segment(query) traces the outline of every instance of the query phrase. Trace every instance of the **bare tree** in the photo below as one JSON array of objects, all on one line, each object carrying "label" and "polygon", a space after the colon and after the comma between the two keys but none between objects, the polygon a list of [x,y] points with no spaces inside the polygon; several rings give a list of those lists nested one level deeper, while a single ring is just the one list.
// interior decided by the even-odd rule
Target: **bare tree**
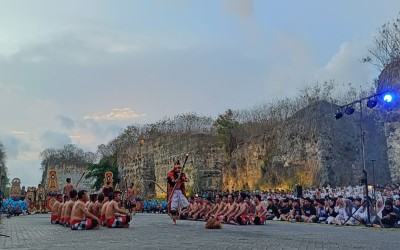
[{"label": "bare tree", "polygon": [[376,34],[373,39],[373,46],[368,51],[369,55],[361,60],[364,62],[368,62],[375,66],[380,70],[382,70],[393,61],[400,59],[400,18],[398,17],[382,25],[378,30]]}]

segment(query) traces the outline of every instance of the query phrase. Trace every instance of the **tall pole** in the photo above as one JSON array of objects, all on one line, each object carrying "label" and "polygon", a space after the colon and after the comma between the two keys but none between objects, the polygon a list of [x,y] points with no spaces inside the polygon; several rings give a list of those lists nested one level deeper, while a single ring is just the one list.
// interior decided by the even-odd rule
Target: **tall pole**
[{"label": "tall pole", "polygon": [[365,156],[365,148],[364,139],[363,122],[363,113],[362,104],[361,100],[359,101],[360,105],[360,123],[361,139],[362,157],[362,163],[363,171],[366,171]]},{"label": "tall pole", "polygon": [[363,117],[362,100],[359,100],[360,108],[360,124],[361,136],[361,140],[362,160],[362,164],[363,170],[362,170],[364,174],[366,198],[365,199],[367,210],[367,221],[366,225],[369,226],[371,225],[370,216],[369,196],[368,191],[368,181],[366,168],[365,161],[365,144],[364,140],[363,121]]},{"label": "tall pole", "polygon": [[374,162],[377,161],[373,159],[372,161],[371,159],[372,164],[373,178],[373,197],[375,200],[375,187],[376,189],[375,185],[376,187],[375,177]]}]

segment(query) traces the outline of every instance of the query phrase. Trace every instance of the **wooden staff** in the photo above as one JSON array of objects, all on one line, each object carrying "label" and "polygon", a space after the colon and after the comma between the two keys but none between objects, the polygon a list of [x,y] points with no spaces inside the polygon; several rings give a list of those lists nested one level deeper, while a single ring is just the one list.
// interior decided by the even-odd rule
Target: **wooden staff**
[{"label": "wooden staff", "polygon": [[84,171],[77,184],[76,187],[77,188],[84,175],[87,173]]},{"label": "wooden staff", "polygon": [[[167,191],[166,191],[154,180],[143,180],[143,181],[151,183],[154,183],[160,190],[166,194],[168,194]],[[151,185],[150,183],[149,187],[150,189],[150,185]]]}]

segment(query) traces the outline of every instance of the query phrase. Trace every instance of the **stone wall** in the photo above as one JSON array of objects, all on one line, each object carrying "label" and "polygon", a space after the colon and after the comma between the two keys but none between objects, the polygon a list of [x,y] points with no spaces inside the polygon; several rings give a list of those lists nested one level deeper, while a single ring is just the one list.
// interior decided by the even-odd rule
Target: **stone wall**
[{"label": "stone wall", "polygon": [[156,139],[147,139],[130,148],[126,149],[122,154],[118,155],[118,166],[121,177],[126,176],[129,183],[134,181],[137,191],[145,197],[150,196],[155,194],[159,197],[165,196],[166,184],[166,175],[173,167],[175,159],[181,159],[182,163],[186,153],[190,154],[184,170],[191,181],[187,185],[187,191],[193,190],[197,192],[206,189],[222,189],[222,183],[221,168],[225,156],[221,148],[217,146],[215,136],[210,134],[199,133],[197,134],[173,134],[162,136]]},{"label": "stone wall", "polygon": [[[42,182],[46,188],[48,186],[47,179],[49,171],[53,170],[57,170],[58,188],[59,192],[62,193],[64,185],[66,184],[66,179],[71,177],[71,183],[75,186],[81,177],[84,172],[88,173],[87,167],[83,165],[78,165],[67,163],[60,164],[50,164],[45,167],[46,171],[46,178]],[[86,180],[84,176],[79,183],[78,190],[84,189],[88,191],[93,191],[92,186],[95,180],[92,178]]]}]

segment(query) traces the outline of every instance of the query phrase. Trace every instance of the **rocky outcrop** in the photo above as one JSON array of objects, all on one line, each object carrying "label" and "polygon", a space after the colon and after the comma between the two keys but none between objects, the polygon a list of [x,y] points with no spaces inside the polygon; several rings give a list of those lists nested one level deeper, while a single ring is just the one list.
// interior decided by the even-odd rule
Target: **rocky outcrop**
[{"label": "rocky outcrop", "polygon": [[156,139],[148,140],[124,151],[118,158],[118,164],[121,175],[127,176],[129,180],[134,180],[141,191],[146,196],[150,194],[165,195],[162,191],[166,189],[166,174],[172,167],[175,159],[182,159],[187,151],[191,154],[184,170],[192,181],[188,186],[188,190],[196,192],[208,189],[228,190],[252,189],[262,189],[275,187],[286,188],[292,188],[295,183],[308,187],[314,187],[329,184],[333,186],[353,184],[360,184],[362,176],[362,170],[365,168],[369,176],[369,183],[377,183],[382,184],[390,182],[391,171],[388,166],[387,143],[383,124],[379,123],[373,113],[364,115],[362,124],[364,133],[364,158],[362,154],[360,113],[356,112],[337,121],[334,116],[338,106],[324,101],[319,101],[301,110],[284,122],[269,129],[263,134],[238,144],[231,154],[227,154],[223,147],[219,147],[216,141],[216,135],[211,133],[183,134],[172,134],[161,136]]},{"label": "rocky outcrop", "polygon": [[[300,184],[309,187],[329,184],[334,186],[339,185],[360,184],[363,169],[360,121],[360,114],[356,112],[350,116],[346,116],[339,120],[334,119],[334,115],[338,106],[321,100],[296,113],[293,117],[269,130],[263,135],[239,145],[232,155],[232,159],[223,169],[224,187],[230,189],[254,189],[271,187],[292,188],[294,184]],[[376,183],[386,183],[390,181],[390,175],[388,167],[386,140],[382,124],[376,123],[374,117],[365,115],[363,120],[365,167],[369,175],[369,183],[374,179]],[[374,160],[373,165],[370,160]]]},{"label": "rocky outcrop", "polygon": [[378,88],[377,93],[392,93],[395,97],[393,101],[390,105],[386,105],[381,101],[378,107],[380,116],[380,120],[384,122],[387,141],[388,149],[387,153],[388,161],[391,177],[391,181],[398,183],[400,182],[400,93],[400,60],[395,60],[385,68],[380,75],[378,81]]}]

